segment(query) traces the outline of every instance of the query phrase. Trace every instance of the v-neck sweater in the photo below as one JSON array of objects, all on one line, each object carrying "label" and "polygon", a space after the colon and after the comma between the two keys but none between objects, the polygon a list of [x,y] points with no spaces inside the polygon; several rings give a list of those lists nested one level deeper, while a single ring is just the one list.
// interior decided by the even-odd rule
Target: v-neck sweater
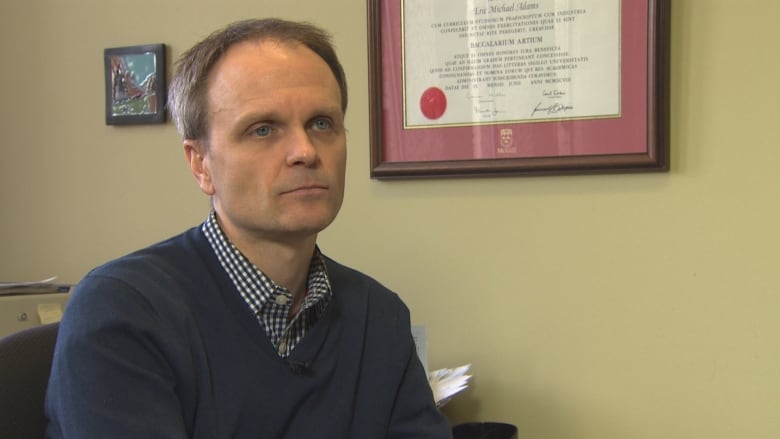
[{"label": "v-neck sweater", "polygon": [[199,228],[193,228],[182,234],[109,263],[90,272],[76,287],[61,321],[46,404],[49,426],[46,437],[57,438],[334,438],[451,438],[450,426],[434,404],[425,373],[416,353],[410,330],[409,311],[396,294],[364,274],[325,258],[333,292],[330,305],[286,360],[281,358],[229,279]]}]

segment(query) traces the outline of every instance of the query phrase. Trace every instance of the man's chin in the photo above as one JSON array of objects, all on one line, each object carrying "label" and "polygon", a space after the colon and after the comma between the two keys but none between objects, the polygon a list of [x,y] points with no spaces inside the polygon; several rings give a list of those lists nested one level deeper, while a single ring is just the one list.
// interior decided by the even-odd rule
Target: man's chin
[{"label": "man's chin", "polygon": [[303,219],[299,218],[294,221],[289,222],[285,228],[287,235],[304,237],[316,235],[328,227],[332,223],[335,218],[335,215],[328,215],[330,216],[320,218],[310,217]]}]

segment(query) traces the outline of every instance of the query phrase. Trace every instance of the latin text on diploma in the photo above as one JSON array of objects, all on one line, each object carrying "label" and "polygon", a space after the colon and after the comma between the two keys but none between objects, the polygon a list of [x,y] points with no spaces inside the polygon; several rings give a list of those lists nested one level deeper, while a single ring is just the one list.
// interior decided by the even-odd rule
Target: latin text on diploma
[{"label": "latin text on diploma", "polygon": [[452,0],[402,0],[404,123],[406,129],[467,125],[529,122],[546,120],[618,117],[620,113],[620,0],[537,0],[533,1],[471,0],[460,4]]}]

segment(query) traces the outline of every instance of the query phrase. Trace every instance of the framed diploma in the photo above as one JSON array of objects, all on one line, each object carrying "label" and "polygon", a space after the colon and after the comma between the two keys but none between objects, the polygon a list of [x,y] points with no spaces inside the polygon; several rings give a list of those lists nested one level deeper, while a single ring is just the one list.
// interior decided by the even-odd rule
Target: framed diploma
[{"label": "framed diploma", "polygon": [[669,169],[669,106],[669,0],[368,0],[371,178],[393,178],[665,171]]}]

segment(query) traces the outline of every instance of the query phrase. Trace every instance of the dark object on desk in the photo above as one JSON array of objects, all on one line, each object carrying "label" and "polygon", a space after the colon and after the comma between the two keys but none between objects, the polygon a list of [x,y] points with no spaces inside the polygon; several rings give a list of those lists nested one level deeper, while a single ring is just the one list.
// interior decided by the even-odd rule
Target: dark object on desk
[{"label": "dark object on desk", "polygon": [[44,413],[44,400],[50,372],[59,323],[51,323],[19,331],[0,339],[0,402],[0,436],[10,438],[27,438],[32,439],[43,438],[47,422]]},{"label": "dark object on desk", "polygon": [[518,430],[516,426],[510,424],[495,422],[475,422],[473,423],[466,423],[457,425],[453,427],[453,439],[517,439],[518,435]]}]

